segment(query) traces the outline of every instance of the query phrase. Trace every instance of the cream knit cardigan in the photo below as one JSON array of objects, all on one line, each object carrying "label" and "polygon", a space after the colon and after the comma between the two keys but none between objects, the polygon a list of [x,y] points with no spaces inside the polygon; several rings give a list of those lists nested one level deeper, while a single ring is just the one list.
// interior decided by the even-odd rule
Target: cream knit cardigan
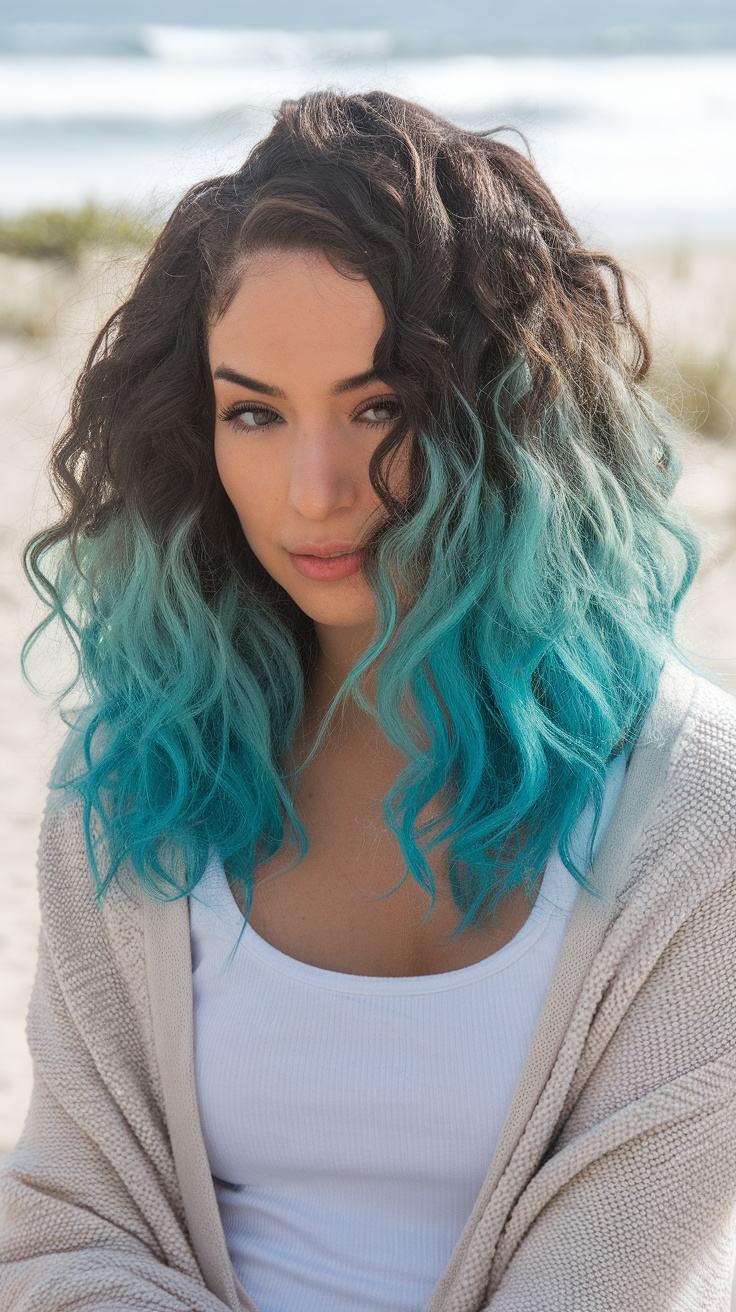
[{"label": "cream knit cardigan", "polygon": [[[486,1180],[450,1261],[425,1308],[430,1312],[727,1312],[735,1248],[736,1198],[736,701],[676,665],[668,666],[595,862],[594,879],[606,898],[579,895],[548,996]],[[77,802],[50,805],[43,825],[39,863],[42,927],[38,973],[28,1022],[36,1081],[23,1137],[3,1165],[0,1193],[0,1307],[3,1312],[217,1312],[254,1307],[239,1287],[228,1257],[199,1123],[193,1072],[191,971],[187,899],[165,904],[140,896],[136,885],[117,886],[99,912],[93,900]]]}]

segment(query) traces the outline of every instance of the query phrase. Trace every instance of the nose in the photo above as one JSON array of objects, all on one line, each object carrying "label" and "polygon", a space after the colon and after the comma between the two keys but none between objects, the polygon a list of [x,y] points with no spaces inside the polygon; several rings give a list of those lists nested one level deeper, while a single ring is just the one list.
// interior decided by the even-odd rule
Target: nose
[{"label": "nose", "polygon": [[296,435],[292,448],[289,475],[289,503],[300,517],[315,522],[325,521],[337,511],[351,509],[360,497],[362,481],[369,482],[367,466],[363,472],[356,461],[357,452],[349,452],[344,438],[327,423],[316,421],[302,427]]}]

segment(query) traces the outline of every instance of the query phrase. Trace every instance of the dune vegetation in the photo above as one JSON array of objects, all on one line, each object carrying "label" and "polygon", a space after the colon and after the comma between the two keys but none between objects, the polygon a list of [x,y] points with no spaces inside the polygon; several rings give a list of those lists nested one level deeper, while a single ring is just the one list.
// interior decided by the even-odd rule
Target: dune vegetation
[{"label": "dune vegetation", "polygon": [[140,251],[149,246],[157,230],[152,223],[123,210],[113,209],[89,201],[80,207],[65,209],[32,209],[17,217],[0,217],[0,253],[17,258],[38,259],[77,264],[86,252],[95,248]]}]

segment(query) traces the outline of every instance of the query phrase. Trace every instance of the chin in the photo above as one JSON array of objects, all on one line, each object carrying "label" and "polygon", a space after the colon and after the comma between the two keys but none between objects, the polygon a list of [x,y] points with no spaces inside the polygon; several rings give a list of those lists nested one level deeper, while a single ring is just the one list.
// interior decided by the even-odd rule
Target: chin
[{"label": "chin", "polygon": [[337,601],[331,605],[314,603],[310,604],[305,598],[293,597],[299,608],[317,624],[329,627],[342,628],[353,628],[362,627],[375,623],[376,615],[376,606],[351,606],[347,604],[340,605]]},{"label": "chin", "polygon": [[348,579],[338,582],[313,584],[311,588],[286,588],[296,605],[316,623],[341,628],[364,626],[375,622],[377,610],[373,594],[364,582],[356,586],[353,580]]}]

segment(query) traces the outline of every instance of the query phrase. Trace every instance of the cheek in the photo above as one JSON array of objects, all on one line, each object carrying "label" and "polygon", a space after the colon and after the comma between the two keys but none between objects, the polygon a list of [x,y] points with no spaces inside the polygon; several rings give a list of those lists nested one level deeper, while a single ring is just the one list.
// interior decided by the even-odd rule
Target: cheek
[{"label": "cheek", "polygon": [[230,443],[221,436],[218,427],[215,432],[214,447],[214,453],[216,466],[220,480],[228,495],[231,496],[231,490],[233,486],[235,471],[235,463]]},{"label": "cheek", "polygon": [[263,521],[268,506],[271,500],[270,491],[264,480],[267,471],[262,470],[258,461],[246,455],[243,450],[227,439],[215,438],[215,460],[220,480],[227,495],[237,513],[244,531],[257,530],[259,522]]}]

